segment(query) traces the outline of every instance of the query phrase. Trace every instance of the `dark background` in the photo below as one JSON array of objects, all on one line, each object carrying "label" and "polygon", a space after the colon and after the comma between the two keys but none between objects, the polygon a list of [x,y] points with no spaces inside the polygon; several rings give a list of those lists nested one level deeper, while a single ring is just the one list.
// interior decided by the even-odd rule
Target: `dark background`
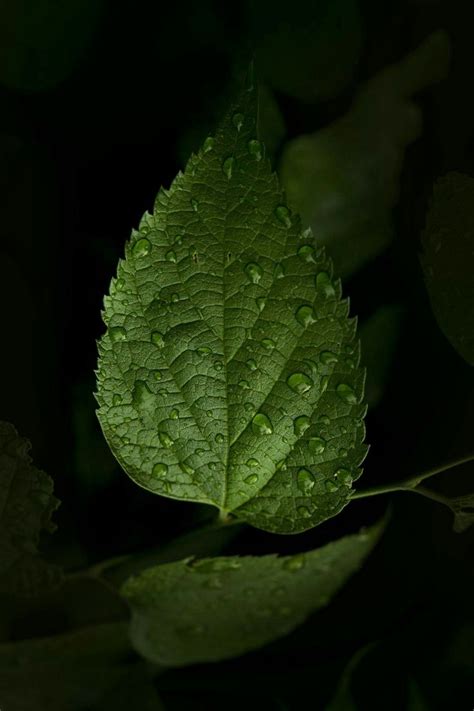
[{"label": "dark background", "polygon": [[[325,3],[242,2],[230,5],[213,1],[169,3],[138,1],[98,3],[87,13],[71,2],[72,21],[59,16],[60,32],[48,18],[33,29],[20,17],[27,4],[1,8],[0,93],[0,295],[2,312],[0,418],[11,422],[32,441],[35,463],[52,475],[62,505],[55,518],[60,527],[49,547],[51,556],[71,568],[162,542],[212,515],[208,508],[157,498],[135,486],[118,467],[103,440],[94,412],[95,340],[104,332],[99,310],[126,240],[162,184],[167,188],[191,151],[216,122],[237,64],[282,17],[297,21],[298,12],[318,11]],[[291,552],[312,548],[376,520],[391,500],[392,518],[384,538],[368,562],[330,605],[287,638],[237,660],[167,672],[158,678],[157,687],[166,709],[237,709],[252,702],[259,709],[322,709],[332,696],[345,666],[355,652],[374,640],[378,644],[363,659],[354,678],[353,693],[359,709],[471,709],[474,703],[473,531],[460,535],[451,532],[451,512],[428,500],[402,493],[353,503],[335,519],[301,536],[279,537],[251,529],[241,533],[225,551],[235,553]],[[453,169],[474,175],[473,18],[469,2],[417,0],[374,2],[359,0],[362,48],[347,79],[331,96],[308,102],[278,91],[277,98],[287,124],[287,139],[326,125],[347,111],[358,84],[414,47],[432,31],[443,27],[451,36],[453,52],[449,78],[420,96],[425,119],[423,136],[407,152],[401,182],[401,196],[394,212],[397,238],[390,248],[343,284],[353,312],[363,321],[382,303],[402,306],[404,318],[384,397],[367,418],[370,452],[365,464],[364,486],[397,480],[472,450],[474,419],[474,381],[472,370],[455,352],[439,330],[430,309],[418,261],[419,236],[433,179]],[[472,490],[472,464],[440,476],[435,485],[446,492]],[[343,23],[334,28],[334,41],[353,30]],[[419,693],[426,706],[414,704]]]}]

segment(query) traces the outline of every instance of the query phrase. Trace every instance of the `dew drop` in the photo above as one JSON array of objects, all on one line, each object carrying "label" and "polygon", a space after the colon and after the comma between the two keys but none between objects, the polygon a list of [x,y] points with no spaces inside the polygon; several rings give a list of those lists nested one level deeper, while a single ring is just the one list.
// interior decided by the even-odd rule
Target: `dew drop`
[{"label": "dew drop", "polygon": [[277,263],[275,266],[273,274],[273,278],[276,279],[280,279],[284,277],[285,275],[285,271],[283,266],[281,263]]},{"label": "dew drop", "polygon": [[216,443],[220,444],[224,442],[224,436],[222,433],[218,433],[215,435],[215,439]]},{"label": "dew drop", "polygon": [[308,263],[312,262],[316,262],[315,255],[315,250],[313,246],[309,245],[304,245],[298,248],[297,254],[299,258],[303,261]]},{"label": "dew drop", "polygon": [[326,490],[330,493],[334,493],[337,492],[339,488],[337,484],[334,481],[328,480],[325,482],[325,486]]},{"label": "dew drop", "polygon": [[121,278],[118,278],[115,283],[115,289],[118,291],[122,291],[124,288],[125,284],[125,280]]},{"label": "dew drop", "polygon": [[249,280],[253,283],[257,283],[261,280],[263,273],[261,266],[253,262],[251,262],[245,266],[244,270]]},{"label": "dew drop", "polygon": [[342,458],[344,458],[348,456],[348,450],[345,448],[340,448],[338,451],[338,456]]},{"label": "dew drop", "polygon": [[212,136],[208,136],[205,140],[203,144],[203,149],[204,153],[206,153],[210,151],[214,148],[215,141],[213,137]]},{"label": "dew drop", "polygon": [[257,413],[252,419],[252,429],[254,433],[258,435],[268,435],[273,433],[273,428],[271,423],[269,419],[265,414],[261,413]]},{"label": "dew drop", "polygon": [[151,371],[151,373],[153,376],[156,381],[157,379],[157,381],[162,379],[162,372],[159,370],[155,370]]},{"label": "dew drop", "polygon": [[283,568],[288,571],[295,572],[299,571],[303,569],[305,565],[305,558],[303,554],[298,554],[291,557],[285,559],[283,563]]},{"label": "dew drop", "polygon": [[132,253],[134,257],[143,257],[149,254],[151,249],[151,245],[150,241],[146,238],[141,238],[135,242],[132,248]]},{"label": "dew drop", "polygon": [[309,470],[305,468],[300,468],[297,473],[297,484],[299,489],[306,495],[310,493],[313,488],[315,483],[314,476]]},{"label": "dew drop", "polygon": [[308,507],[304,506],[298,506],[296,510],[298,515],[301,517],[306,518],[310,516],[310,511]]},{"label": "dew drop", "polygon": [[222,557],[218,558],[199,560],[191,563],[190,567],[192,571],[203,574],[226,572],[229,571],[241,569],[241,563],[234,558],[228,558]]},{"label": "dew drop", "polygon": [[340,468],[335,472],[335,476],[340,483],[347,487],[351,487],[352,483],[352,475],[350,471],[344,468]]},{"label": "dew drop", "polygon": [[170,250],[166,252],[165,257],[166,261],[176,263],[177,259],[176,254],[173,250]]},{"label": "dew drop", "polygon": [[156,397],[151,391],[146,382],[141,380],[137,380],[134,385],[132,395],[132,404],[135,409],[150,409],[156,404]]},{"label": "dew drop", "polygon": [[262,345],[265,349],[270,351],[274,349],[276,345],[274,341],[272,339],[268,338],[264,338],[261,342]]},{"label": "dew drop", "polygon": [[319,437],[313,437],[309,439],[308,446],[309,452],[314,455],[322,454],[325,450],[326,446],[326,442],[323,438]]},{"label": "dew drop", "polygon": [[199,202],[195,198],[191,198],[190,203],[192,208],[196,213],[197,211],[199,206]]},{"label": "dew drop", "polygon": [[115,406],[119,405],[122,401],[122,396],[118,394],[114,394],[113,397],[112,402],[114,406]]},{"label": "dew drop", "polygon": [[335,289],[328,272],[322,271],[317,274],[315,279],[315,283],[316,289],[320,292],[326,297],[330,297],[335,296]]},{"label": "dew drop", "polygon": [[230,156],[223,161],[222,168],[223,172],[229,180],[232,176],[232,174],[234,166],[235,161],[234,157]]},{"label": "dew drop", "polygon": [[250,485],[254,484],[258,481],[258,477],[257,474],[251,474],[244,479],[245,483],[249,484]]},{"label": "dew drop", "polygon": [[243,124],[244,119],[244,115],[242,113],[238,112],[234,114],[232,118],[232,122],[236,129],[239,131]]},{"label": "dew drop", "polygon": [[120,326],[115,326],[117,327],[112,327],[108,329],[109,335],[110,337],[113,342],[117,342],[122,341],[126,339],[126,329]]},{"label": "dew drop", "polygon": [[198,448],[195,450],[195,454],[198,456],[202,455],[205,451],[203,448]]},{"label": "dew drop", "polygon": [[244,389],[249,389],[250,387],[250,386],[247,380],[242,380],[238,382],[239,387],[240,387]]},{"label": "dew drop", "polygon": [[210,353],[211,353],[211,348],[206,346],[202,346],[197,349],[197,353],[200,355],[206,355]]},{"label": "dew drop", "polygon": [[294,434],[299,437],[310,427],[310,418],[307,416],[298,416],[294,421]]},{"label": "dew drop", "polygon": [[283,205],[275,207],[275,215],[280,222],[288,228],[291,226],[291,222],[290,213],[287,207]]},{"label": "dew drop", "polygon": [[209,470],[210,469],[214,471],[217,467],[217,463],[214,461],[212,461],[208,463]]},{"label": "dew drop", "polygon": [[263,148],[262,144],[259,140],[253,139],[247,143],[249,154],[253,156],[257,161],[261,160],[263,156]]},{"label": "dew drop", "polygon": [[279,460],[276,465],[276,470],[279,471],[285,471],[287,470],[287,466],[285,458],[281,460]]},{"label": "dew drop", "polygon": [[191,475],[194,473],[194,469],[190,466],[187,464],[183,462],[180,462],[179,465],[180,469],[186,474],[190,476]]},{"label": "dew drop", "polygon": [[253,403],[251,402],[247,402],[244,404],[244,408],[247,412],[251,412],[255,410],[255,407]]},{"label": "dew drop", "polygon": [[163,348],[164,346],[164,338],[162,333],[158,331],[153,331],[151,334],[151,342],[156,346],[159,348]]},{"label": "dew drop", "polygon": [[324,351],[322,351],[319,356],[319,359],[322,364],[327,365],[333,364],[337,362],[338,358],[336,354],[328,350]]},{"label": "dew drop", "polygon": [[357,404],[358,400],[357,396],[353,388],[347,384],[341,382],[336,388],[336,392],[340,399],[345,402],[349,404]]},{"label": "dew drop", "polygon": [[170,419],[175,420],[177,420],[179,417],[179,412],[177,409],[173,409],[170,413]]},{"label": "dew drop", "polygon": [[177,293],[172,293],[171,296],[171,300],[174,304],[175,303],[179,301],[179,294]]},{"label": "dew drop", "polygon": [[258,467],[259,465],[259,464],[258,460],[254,458],[251,458],[247,460],[246,464],[250,467]]},{"label": "dew drop", "polygon": [[312,307],[307,305],[301,305],[297,310],[295,315],[296,319],[303,327],[307,327],[316,321],[314,311]]},{"label": "dew drop", "polygon": [[158,463],[153,466],[152,473],[153,475],[158,477],[161,478],[165,478],[167,474],[168,470],[168,466],[166,464],[162,463]]},{"label": "dew drop", "polygon": [[265,307],[266,301],[264,297],[259,297],[256,299],[256,303],[258,308],[260,312],[263,311],[264,307]]},{"label": "dew drop", "polygon": [[170,448],[173,444],[174,443],[171,437],[165,432],[162,431],[158,433],[158,434],[161,445],[166,448]]},{"label": "dew drop", "polygon": [[314,384],[312,380],[306,375],[304,373],[298,372],[299,373],[294,373],[289,376],[286,381],[289,387],[295,392],[299,394],[302,394],[308,391]]},{"label": "dew drop", "polygon": [[329,425],[330,423],[330,419],[328,415],[323,414],[318,417],[318,422],[323,425]]},{"label": "dew drop", "polygon": [[216,371],[218,371],[222,370],[223,366],[223,362],[218,360],[214,362],[214,367]]},{"label": "dew drop", "polygon": [[246,363],[248,368],[252,371],[255,371],[257,368],[257,364],[255,360],[253,359],[249,359]]},{"label": "dew drop", "polygon": [[208,418],[212,418],[213,416],[213,412],[212,410],[208,410],[206,411],[206,415]]}]

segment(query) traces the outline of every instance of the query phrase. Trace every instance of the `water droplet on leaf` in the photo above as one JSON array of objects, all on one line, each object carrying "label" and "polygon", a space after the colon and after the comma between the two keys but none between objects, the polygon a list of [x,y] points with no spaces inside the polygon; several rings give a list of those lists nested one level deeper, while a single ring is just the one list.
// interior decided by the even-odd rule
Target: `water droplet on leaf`
[{"label": "water droplet on leaf", "polygon": [[337,362],[339,360],[338,359],[337,355],[332,352],[327,350],[320,353],[319,358],[320,362],[325,365],[329,365]]},{"label": "water droplet on leaf", "polygon": [[281,205],[275,208],[275,215],[280,222],[285,225],[288,229],[291,225],[290,210],[285,206]]},{"label": "water droplet on leaf", "polygon": [[314,311],[312,307],[307,305],[301,305],[297,310],[295,315],[296,319],[302,326],[307,327],[316,321]]},{"label": "water droplet on leaf", "polygon": [[289,376],[286,381],[289,387],[295,392],[299,394],[302,394],[308,391],[314,384],[312,380],[308,376],[303,373],[299,372],[300,373],[294,373]]},{"label": "water droplet on leaf", "polygon": [[215,436],[215,441],[220,444],[224,442],[224,435],[221,433],[217,433]]},{"label": "water droplet on leaf", "polygon": [[315,250],[313,246],[309,245],[303,245],[298,249],[297,254],[299,258],[303,261],[308,263],[311,262],[316,262],[315,255]]},{"label": "water droplet on leaf", "polygon": [[349,404],[357,404],[358,400],[357,396],[353,388],[345,383],[340,383],[336,388],[336,392],[340,399],[345,402]]},{"label": "water droplet on leaf", "polygon": [[301,436],[310,426],[310,420],[308,416],[298,416],[294,421],[294,432],[297,437]]},{"label": "water droplet on leaf", "polygon": [[270,351],[274,349],[276,344],[275,343],[272,339],[268,338],[264,338],[261,342],[262,346],[267,350],[271,350]]},{"label": "water droplet on leaf", "polygon": [[158,463],[153,466],[152,473],[155,476],[161,478],[165,478],[167,474],[168,470],[168,466],[166,464],[162,463]]},{"label": "water droplet on leaf", "polygon": [[319,437],[313,437],[309,439],[308,446],[310,453],[314,455],[318,455],[324,452],[326,447],[326,442],[323,438]]},{"label": "water droplet on leaf", "polygon": [[227,178],[231,179],[235,161],[234,157],[230,156],[224,160],[222,165],[222,169]]},{"label": "water droplet on leaf", "polygon": [[268,435],[273,433],[273,428],[269,419],[265,414],[261,413],[257,413],[252,420],[252,429],[254,434],[261,435]]},{"label": "water droplet on leaf", "polygon": [[251,474],[244,479],[245,483],[249,484],[250,485],[255,484],[258,480],[258,476],[255,474]]},{"label": "water droplet on leaf", "polygon": [[249,280],[253,283],[258,283],[263,275],[263,271],[260,265],[252,262],[245,266],[244,270]]},{"label": "water droplet on leaf", "polygon": [[299,571],[304,568],[305,562],[305,558],[303,554],[298,554],[284,560],[283,564],[283,568],[288,571],[295,572]]},{"label": "water droplet on leaf", "polygon": [[161,443],[163,447],[168,448],[169,448],[173,445],[173,441],[171,437],[165,432],[161,431],[158,436]]},{"label": "water droplet on leaf", "polygon": [[317,290],[321,293],[327,298],[335,296],[335,289],[330,277],[329,273],[322,271],[317,274],[315,281],[315,285]]},{"label": "water droplet on leaf", "polygon": [[151,334],[151,342],[156,346],[159,348],[163,348],[164,346],[164,338],[162,333],[158,331],[153,331]]},{"label": "water droplet on leaf", "polygon": [[244,116],[242,113],[238,112],[234,114],[232,118],[232,122],[235,127],[239,132],[244,120]]},{"label": "water droplet on leaf", "polygon": [[352,483],[352,473],[347,469],[341,468],[336,471],[335,476],[340,483],[347,487],[351,487]]},{"label": "water droplet on leaf", "polygon": [[122,341],[126,339],[126,329],[120,326],[115,326],[117,327],[112,327],[108,330],[110,338],[114,342]]},{"label": "water droplet on leaf", "polygon": [[213,137],[212,136],[208,136],[205,140],[203,146],[203,151],[206,153],[210,151],[214,148],[215,141]]},{"label": "water droplet on leaf", "polygon": [[257,368],[257,364],[255,360],[253,359],[249,359],[246,363],[248,368],[252,371],[256,370]]},{"label": "water droplet on leaf", "polygon": [[263,156],[263,147],[261,142],[255,139],[253,139],[248,142],[248,150],[249,154],[253,156],[257,161],[261,160]]},{"label": "water droplet on leaf", "polygon": [[132,248],[132,253],[134,257],[143,257],[149,254],[151,249],[151,245],[150,241],[146,238],[141,238],[135,242]]},{"label": "water droplet on leaf", "polygon": [[299,489],[306,495],[310,493],[314,486],[315,481],[313,474],[309,470],[305,468],[300,468],[297,473],[297,484]]}]

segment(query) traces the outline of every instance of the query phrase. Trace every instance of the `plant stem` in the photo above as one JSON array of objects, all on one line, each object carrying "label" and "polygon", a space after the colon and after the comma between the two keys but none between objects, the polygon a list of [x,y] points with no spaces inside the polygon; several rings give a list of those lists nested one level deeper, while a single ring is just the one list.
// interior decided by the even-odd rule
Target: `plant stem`
[{"label": "plant stem", "polygon": [[423,487],[418,486],[421,482],[435,475],[474,460],[474,454],[470,454],[453,462],[446,463],[437,467],[402,481],[386,485],[381,485],[355,491],[351,498],[356,499],[400,491],[411,491],[440,502],[446,503],[447,498]]}]

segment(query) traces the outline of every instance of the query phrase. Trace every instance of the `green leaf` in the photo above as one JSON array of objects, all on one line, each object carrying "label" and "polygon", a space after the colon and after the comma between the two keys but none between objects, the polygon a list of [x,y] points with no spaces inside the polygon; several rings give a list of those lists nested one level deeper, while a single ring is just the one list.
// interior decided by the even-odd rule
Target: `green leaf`
[{"label": "green leaf", "polygon": [[439,326],[456,350],[470,364],[474,366],[474,178],[460,173],[452,172],[437,180],[434,186],[431,205],[427,215],[426,225],[422,238],[423,253],[420,258],[433,311]]},{"label": "green leaf", "polygon": [[41,559],[37,550],[41,531],[53,532],[55,527],[51,520],[51,515],[60,503],[53,495],[53,482],[47,474],[33,466],[28,452],[30,445],[28,441],[20,437],[13,426],[5,422],[0,422],[0,593],[31,595],[59,583],[61,576],[59,568]]},{"label": "green leaf", "polygon": [[225,557],[196,560],[188,559],[151,568],[127,581],[121,591],[132,608],[131,635],[133,646],[148,660],[168,666],[180,666],[232,657],[262,646],[288,633],[305,620],[310,613],[325,606],[347,580],[361,565],[381,535],[383,524],[379,524],[363,532],[347,536],[310,552],[286,557],[271,555],[260,557]]},{"label": "green leaf", "polygon": [[332,264],[321,249],[314,248],[311,232],[301,230],[299,218],[287,209],[276,177],[255,134],[256,94],[254,88],[244,91],[215,134],[189,162],[184,175],[179,173],[170,190],[160,190],[152,215],[146,214],[126,247],[126,259],[121,261],[105,302],[104,320],[109,328],[99,343],[98,391],[99,419],[110,447],[127,473],[140,485],[157,494],[214,505],[268,531],[288,534],[303,531],[338,513],[350,500],[352,482],[362,473],[358,467],[366,456],[363,395],[364,373],[359,364],[359,345],[355,342],[356,320],[348,318],[349,302],[341,300],[341,283],[332,279]]},{"label": "green leaf", "polygon": [[412,99],[413,95],[446,75],[449,57],[449,40],[444,32],[435,32],[418,47],[393,65],[386,67],[360,88],[349,111],[336,121],[316,132],[297,136],[286,144],[282,152],[279,173],[291,206],[300,213],[304,223],[311,226],[320,243],[328,247],[338,273],[344,278],[355,272],[386,249],[394,234],[392,211],[398,200],[400,178],[406,147],[421,134],[421,112]]},{"label": "green leaf", "polygon": [[[128,635],[128,624],[124,622],[115,622],[83,628],[52,637],[28,639],[0,645],[0,700],[2,711],[60,711],[81,709],[114,710],[131,708],[129,696],[129,705],[118,703],[126,694],[126,680],[137,692],[137,708],[146,709],[160,708],[153,690],[149,685],[145,665],[133,656]],[[141,692],[135,685],[139,680],[143,688],[143,697],[138,696]]]}]

